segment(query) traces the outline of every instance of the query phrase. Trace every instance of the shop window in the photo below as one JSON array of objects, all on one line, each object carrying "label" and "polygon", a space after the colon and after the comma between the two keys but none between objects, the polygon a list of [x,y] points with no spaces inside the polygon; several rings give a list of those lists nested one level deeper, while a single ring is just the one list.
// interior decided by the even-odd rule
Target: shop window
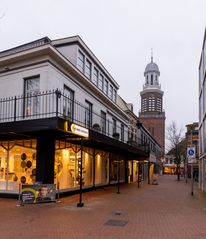
[{"label": "shop window", "polygon": [[[55,176],[54,180],[56,184],[59,184],[60,189],[63,189],[78,188],[80,184],[80,178],[81,156],[81,149],[80,147],[76,145],[70,144],[68,148],[60,149],[56,150],[55,155],[55,167],[54,165]],[[84,150],[82,153],[83,157],[82,162],[82,182],[83,186],[88,186],[92,185],[92,165],[93,149],[85,148],[84,146]],[[57,141],[56,144],[60,144]],[[62,141],[62,145],[64,144]],[[58,146],[55,147],[58,148]]]},{"label": "shop window", "polygon": [[36,151],[35,147],[36,143],[35,144],[28,140],[27,142],[23,141],[15,141],[1,142],[0,151],[0,190],[4,190],[19,191],[19,183],[26,184],[32,184],[36,182]]},{"label": "shop window", "polygon": [[96,151],[95,162],[95,185],[101,184],[105,184],[109,182],[108,172],[109,170],[109,154],[107,152],[101,151]]}]

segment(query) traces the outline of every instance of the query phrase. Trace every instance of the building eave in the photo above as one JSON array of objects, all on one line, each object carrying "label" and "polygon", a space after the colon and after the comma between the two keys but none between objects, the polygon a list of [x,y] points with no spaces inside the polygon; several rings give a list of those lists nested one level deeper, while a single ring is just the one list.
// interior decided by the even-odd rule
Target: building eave
[{"label": "building eave", "polygon": [[83,82],[90,90],[95,91],[98,96],[102,101],[107,103],[110,108],[116,111],[120,114],[123,119],[128,119],[128,117],[126,113],[117,105],[101,93],[100,90],[93,86],[91,82],[87,79],[85,75],[80,72],[68,59],[57,50],[54,46],[49,43],[47,43],[47,44],[17,52],[4,56],[0,58],[0,73],[4,73],[7,72],[12,71],[12,67],[9,66],[18,62],[24,61],[30,59],[34,60],[35,62],[35,58],[40,58],[38,57],[44,56],[52,62],[53,61],[55,66],[57,66],[58,64],[59,69],[64,72],[67,76],[71,77],[78,85],[80,83],[78,82]]},{"label": "building eave", "polygon": [[117,89],[119,89],[119,85],[114,79],[111,75],[106,69],[103,65],[98,59],[95,55],[89,48],[81,38],[81,37],[77,35],[78,36],[74,36],[60,39],[54,40],[52,40],[51,44],[55,47],[61,46],[74,44],[78,44],[91,58],[93,60],[99,65],[110,79]]}]

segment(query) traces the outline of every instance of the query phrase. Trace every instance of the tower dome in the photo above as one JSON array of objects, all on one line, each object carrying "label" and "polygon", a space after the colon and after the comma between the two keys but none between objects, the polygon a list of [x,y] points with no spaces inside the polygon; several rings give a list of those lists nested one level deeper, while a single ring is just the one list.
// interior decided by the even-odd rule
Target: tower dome
[{"label": "tower dome", "polygon": [[151,57],[151,62],[148,64],[147,65],[144,72],[144,76],[149,73],[157,73],[158,75],[159,76],[160,76],[160,72],[157,64],[153,62],[153,57]]}]

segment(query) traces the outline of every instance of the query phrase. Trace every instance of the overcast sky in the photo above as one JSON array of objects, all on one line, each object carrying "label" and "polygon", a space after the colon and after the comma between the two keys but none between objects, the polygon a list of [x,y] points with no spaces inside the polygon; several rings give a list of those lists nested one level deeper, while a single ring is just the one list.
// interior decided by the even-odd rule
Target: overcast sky
[{"label": "overcast sky", "polygon": [[0,0],[0,51],[47,36],[52,40],[71,36],[75,35],[79,35],[110,73],[120,86],[118,94],[128,103],[133,103],[135,113],[138,114],[140,107],[140,92],[144,83],[144,72],[146,65],[150,62],[151,54],[151,48],[153,48],[154,62],[158,64],[160,71],[160,78],[161,88],[164,92],[164,101],[163,105],[166,115],[166,126],[170,125],[172,121],[176,121],[179,128],[184,128],[186,124],[198,121],[198,69],[206,21],[206,0],[93,0]]}]

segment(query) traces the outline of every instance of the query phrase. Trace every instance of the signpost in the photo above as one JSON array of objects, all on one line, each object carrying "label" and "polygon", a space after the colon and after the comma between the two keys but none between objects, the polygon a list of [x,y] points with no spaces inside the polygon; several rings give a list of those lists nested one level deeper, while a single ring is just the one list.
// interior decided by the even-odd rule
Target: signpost
[{"label": "signpost", "polygon": [[187,148],[187,152],[188,164],[192,165],[191,166],[191,194],[193,197],[194,193],[193,191],[194,185],[193,170],[193,164],[196,163],[196,154],[195,147],[189,147]]},{"label": "signpost", "polygon": [[84,205],[84,203],[82,201],[82,186],[83,182],[82,178],[83,160],[83,138],[88,138],[89,136],[89,130],[86,128],[76,124],[72,123],[71,125],[71,129],[70,129],[72,133],[79,136],[81,140],[81,157],[79,162],[78,160],[78,174],[80,181],[79,179],[80,185],[80,190],[79,188],[80,194],[79,203],[77,203],[77,207],[83,207]]}]

